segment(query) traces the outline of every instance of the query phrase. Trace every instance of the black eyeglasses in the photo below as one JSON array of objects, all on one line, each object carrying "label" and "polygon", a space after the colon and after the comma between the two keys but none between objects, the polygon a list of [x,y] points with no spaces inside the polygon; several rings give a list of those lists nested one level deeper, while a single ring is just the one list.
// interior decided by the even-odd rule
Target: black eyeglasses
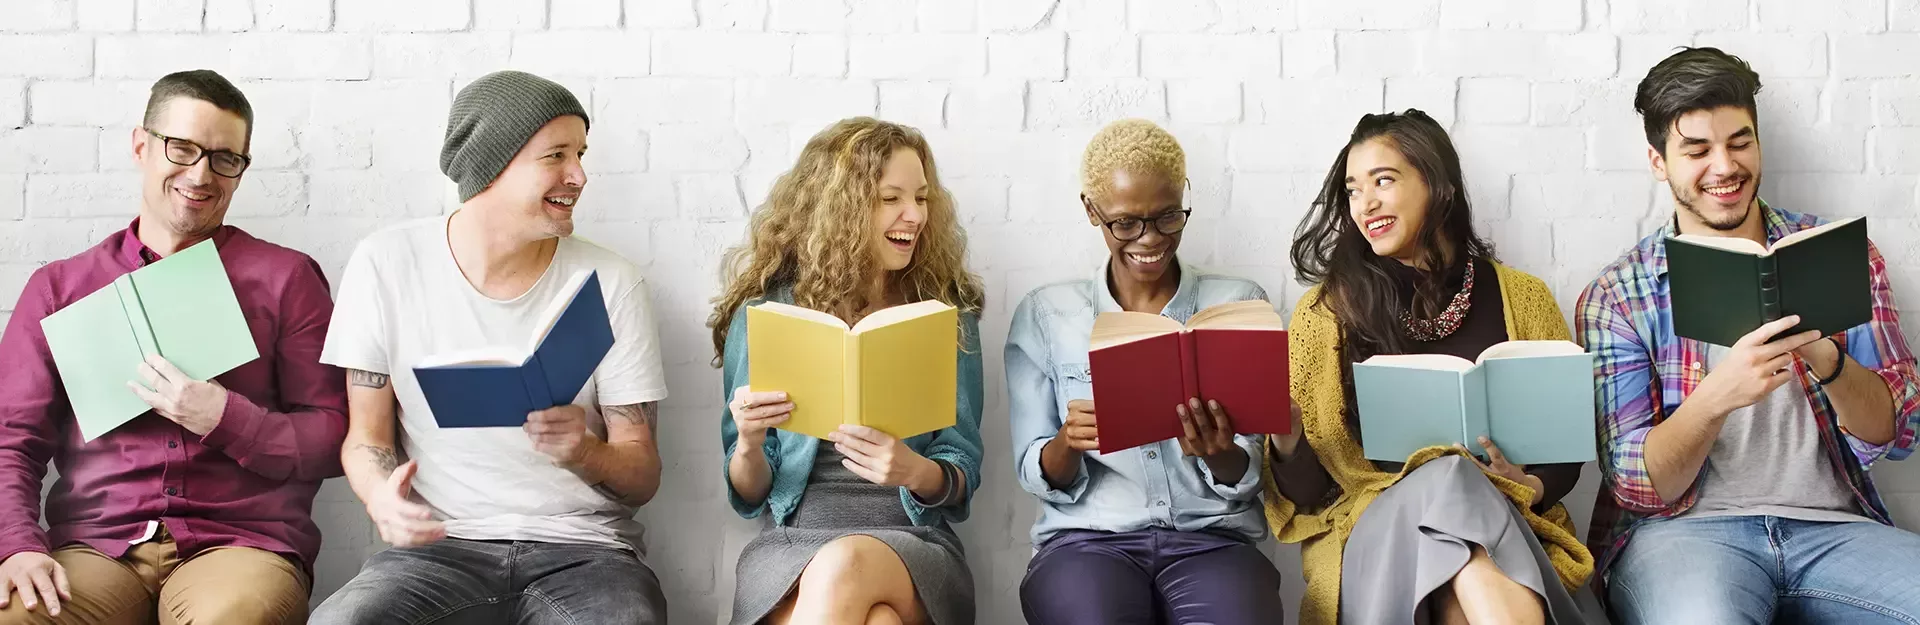
[{"label": "black eyeglasses", "polygon": [[145,130],[148,134],[163,141],[165,148],[164,152],[168,161],[184,167],[191,167],[204,158],[209,160],[210,168],[215,174],[229,178],[239,178],[250,165],[250,157],[227,150],[208,150],[190,140],[166,136],[150,130]]},{"label": "black eyeglasses", "polygon": [[1115,238],[1120,241],[1133,241],[1145,235],[1147,223],[1151,222],[1155,230],[1164,235],[1171,235],[1182,231],[1187,223],[1192,209],[1179,209],[1169,210],[1147,218],[1124,217],[1108,221],[1091,202],[1083,198],[1083,204],[1097,217]]}]

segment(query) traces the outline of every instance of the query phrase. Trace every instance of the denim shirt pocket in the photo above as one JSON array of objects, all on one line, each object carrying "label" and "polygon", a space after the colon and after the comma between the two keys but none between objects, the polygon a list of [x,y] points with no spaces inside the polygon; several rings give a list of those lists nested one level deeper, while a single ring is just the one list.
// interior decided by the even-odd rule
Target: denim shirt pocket
[{"label": "denim shirt pocket", "polygon": [[1093,400],[1093,390],[1090,364],[1086,362],[1070,362],[1056,365],[1057,394],[1059,413],[1063,420],[1068,413],[1067,405],[1070,401],[1080,399]]}]

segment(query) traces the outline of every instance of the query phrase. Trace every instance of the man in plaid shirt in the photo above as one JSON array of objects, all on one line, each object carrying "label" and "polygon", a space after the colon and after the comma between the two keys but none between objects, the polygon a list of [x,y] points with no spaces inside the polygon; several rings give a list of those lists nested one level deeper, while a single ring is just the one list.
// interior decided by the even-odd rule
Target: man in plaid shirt
[{"label": "man in plaid shirt", "polygon": [[1867,471],[1876,460],[1901,460],[1913,451],[1920,412],[1920,376],[1900,329],[1884,261],[1870,243],[1872,321],[1839,335],[1783,334],[1799,320],[1792,316],[1756,329],[1729,347],[1674,336],[1664,238],[1678,233],[1744,238],[1765,244],[1824,222],[1816,217],[1781,210],[1759,200],[1762,159],[1754,107],[1759,78],[1743,60],[1712,48],[1683,49],[1655,66],[1639,84],[1634,105],[1645,123],[1652,172],[1674,192],[1674,219],[1607,267],[1579,298],[1576,332],[1596,358],[1596,393],[1604,487],[1595,508],[1590,545],[1599,562],[1598,589],[1619,622],[1634,623],[1920,622],[1920,535],[1894,528]]}]

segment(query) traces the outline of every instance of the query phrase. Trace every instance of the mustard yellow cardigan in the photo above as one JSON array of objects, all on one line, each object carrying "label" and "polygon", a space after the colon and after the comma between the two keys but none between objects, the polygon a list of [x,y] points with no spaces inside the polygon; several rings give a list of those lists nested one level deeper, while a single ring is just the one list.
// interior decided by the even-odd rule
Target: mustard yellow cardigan
[{"label": "mustard yellow cardigan", "polygon": [[[1458,452],[1446,447],[1429,447],[1413,454],[1399,473],[1379,472],[1347,429],[1343,415],[1344,401],[1339,362],[1339,330],[1335,317],[1323,306],[1312,306],[1319,292],[1318,286],[1304,295],[1296,306],[1289,330],[1292,398],[1299,404],[1306,438],[1342,492],[1325,510],[1305,512],[1278,492],[1270,456],[1262,468],[1266,519],[1281,542],[1302,544],[1303,569],[1307,590],[1300,605],[1301,625],[1337,624],[1343,548],[1360,516],[1377,496],[1424,462]],[[1571,591],[1584,584],[1593,571],[1594,561],[1590,551],[1575,536],[1575,529],[1563,504],[1556,504],[1543,516],[1534,514],[1527,504],[1534,494],[1528,486],[1490,475],[1492,482],[1518,506],[1545,549],[1562,583]],[[1496,263],[1508,337],[1517,340],[1568,340],[1571,335],[1557,304],[1543,281],[1528,274]]]}]

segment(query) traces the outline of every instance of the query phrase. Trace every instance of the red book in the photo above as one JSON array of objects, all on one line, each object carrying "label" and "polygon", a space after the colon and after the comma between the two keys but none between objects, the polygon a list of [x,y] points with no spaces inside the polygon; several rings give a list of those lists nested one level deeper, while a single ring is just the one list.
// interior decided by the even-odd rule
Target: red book
[{"label": "red book", "polygon": [[1283,320],[1268,301],[1254,300],[1221,305],[1197,312],[1185,326],[1159,315],[1142,313],[1101,313],[1092,332],[1090,362],[1100,453],[1111,453],[1183,435],[1183,429],[1175,407],[1194,397],[1221,404],[1238,434],[1283,434],[1291,431],[1287,338]]}]

